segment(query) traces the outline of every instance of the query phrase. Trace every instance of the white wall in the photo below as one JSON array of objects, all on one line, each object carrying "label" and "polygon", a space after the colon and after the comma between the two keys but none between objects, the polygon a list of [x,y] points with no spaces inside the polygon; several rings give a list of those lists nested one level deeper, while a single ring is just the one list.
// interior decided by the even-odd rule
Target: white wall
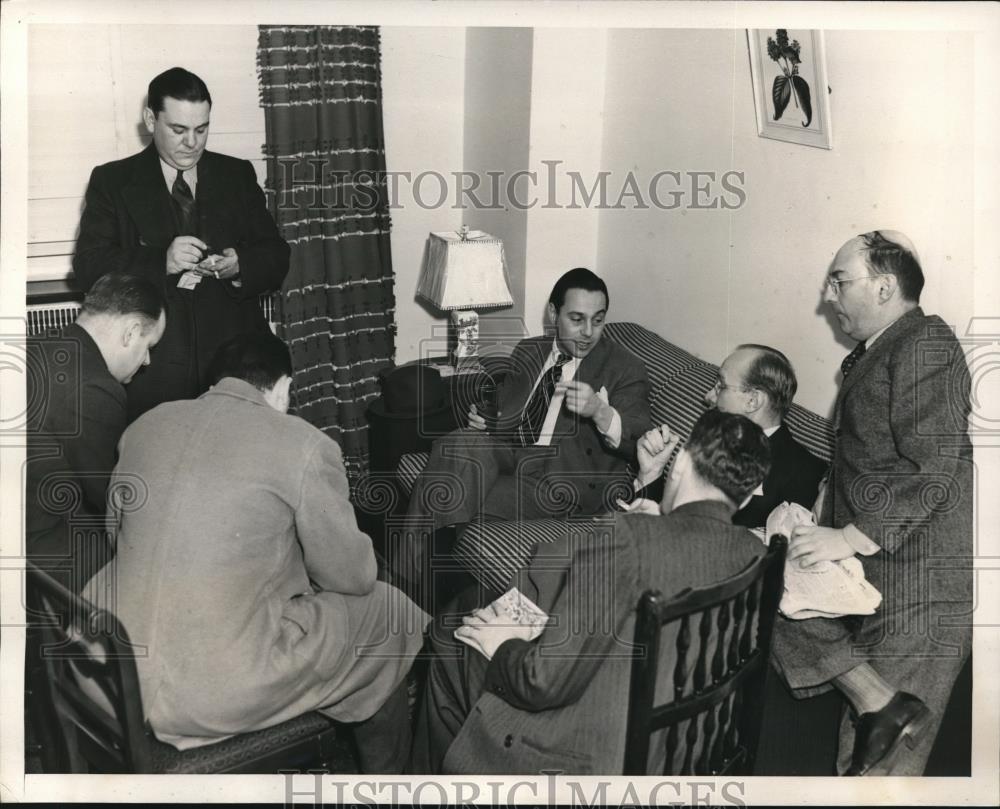
[{"label": "white wall", "polygon": [[503,241],[514,306],[481,314],[481,331],[484,354],[493,336],[505,344],[524,335],[525,271],[529,211],[508,208],[501,195],[495,195],[489,172],[499,172],[508,177],[528,166],[531,116],[533,32],[530,28],[484,28],[467,28],[466,43],[464,138],[463,170],[475,174],[482,183],[475,196],[481,206],[469,196],[462,202],[470,207],[462,213],[464,225],[490,233]]},{"label": "white wall", "polygon": [[717,362],[739,342],[764,342],[789,354],[800,379],[798,402],[821,413],[829,413],[835,393],[839,363],[848,346],[819,307],[821,282],[835,250],[852,235],[879,227],[901,229],[915,240],[928,276],[922,304],[962,330],[972,312],[973,268],[972,200],[974,176],[972,114],[974,98],[972,35],[921,32],[831,31],[825,34],[835,148],[831,152],[757,137],[745,34],[742,30],[614,30],[609,32],[603,167],[618,172],[632,168],[647,176],[661,169],[745,171],[746,204],[738,210],[648,210],[602,211],[598,265],[607,273],[626,273],[631,283],[613,304],[616,319],[624,312],[705,359]]},{"label": "white wall", "polygon": [[439,208],[422,207],[418,202],[435,203],[439,195],[439,184],[429,176],[417,185],[416,178],[423,172],[437,172],[447,177],[462,169],[466,29],[460,28],[388,27],[381,28],[383,112],[388,172],[411,172],[414,182],[400,181],[396,207],[391,211],[391,245],[397,305],[397,362],[401,363],[422,356],[445,353],[447,319],[414,298],[428,233],[432,231],[457,230],[462,224],[461,212],[452,206],[454,199]]},{"label": "white wall", "polygon": [[[536,192],[538,204],[529,211],[528,220],[524,311],[528,333],[536,334],[541,331],[546,303],[554,283],[567,270],[579,266],[598,269],[598,211],[592,207],[566,208],[571,184],[564,172],[577,171],[586,176],[598,168],[601,158],[607,32],[603,29],[561,29],[535,28],[534,33],[532,76],[529,169],[539,177]],[[550,198],[548,190],[549,169],[542,161],[564,161],[557,169],[554,196]]]},{"label": "white wall", "polygon": [[28,280],[61,279],[68,275],[89,173],[94,166],[134,154],[150,142],[141,119],[148,83],[157,74],[178,64],[192,70],[206,82],[213,97],[209,149],[252,160],[262,183],[266,174],[262,152],[265,137],[263,111],[259,106],[256,72],[257,27],[253,25],[190,26],[106,25],[61,26],[36,24],[29,27],[28,40]]}]

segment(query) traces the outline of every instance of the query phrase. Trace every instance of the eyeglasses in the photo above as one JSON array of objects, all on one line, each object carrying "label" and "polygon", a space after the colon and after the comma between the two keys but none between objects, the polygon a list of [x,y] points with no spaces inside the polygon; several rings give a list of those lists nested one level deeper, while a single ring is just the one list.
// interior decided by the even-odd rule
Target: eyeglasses
[{"label": "eyeglasses", "polygon": [[711,390],[716,394],[720,393],[723,390],[733,390],[743,392],[748,392],[755,389],[744,385],[728,385],[721,376],[718,376]]},{"label": "eyeglasses", "polygon": [[830,291],[835,296],[839,297],[840,290],[840,286],[844,284],[859,280],[862,280],[875,277],[871,275],[867,275],[853,278],[841,279],[835,279],[831,277],[827,277],[825,284],[825,289]]}]

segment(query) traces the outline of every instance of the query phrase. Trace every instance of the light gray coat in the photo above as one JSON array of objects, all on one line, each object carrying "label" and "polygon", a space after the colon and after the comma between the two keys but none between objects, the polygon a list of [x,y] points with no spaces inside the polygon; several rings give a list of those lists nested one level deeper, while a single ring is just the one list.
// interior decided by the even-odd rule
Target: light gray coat
[{"label": "light gray coat", "polygon": [[115,508],[117,557],[90,582],[90,597],[103,596],[125,625],[133,643],[146,648],[137,661],[144,709],[157,735],[182,747],[272,725],[317,708],[342,721],[362,721],[374,713],[402,679],[420,647],[426,616],[398,591],[375,580],[376,564],[370,539],[357,528],[338,444],[301,419],[274,411],[252,385],[228,377],[197,400],[165,403],[141,417],[124,433],[112,486],[130,486],[136,495],[129,506]]}]

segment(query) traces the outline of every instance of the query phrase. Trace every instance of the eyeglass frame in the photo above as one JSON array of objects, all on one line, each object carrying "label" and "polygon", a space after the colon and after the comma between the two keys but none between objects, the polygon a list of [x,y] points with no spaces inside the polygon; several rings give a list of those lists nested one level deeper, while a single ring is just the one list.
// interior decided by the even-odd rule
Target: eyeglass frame
[{"label": "eyeglass frame", "polygon": [[824,290],[830,290],[835,297],[839,298],[841,285],[855,281],[873,278],[878,276],[869,274],[869,275],[843,279],[835,279],[829,276],[825,279],[824,286]]},{"label": "eyeglass frame", "polygon": [[715,382],[710,390],[717,394],[724,390],[735,390],[741,392],[750,392],[758,389],[752,386],[743,385],[737,386],[726,384],[721,375],[718,375]]}]

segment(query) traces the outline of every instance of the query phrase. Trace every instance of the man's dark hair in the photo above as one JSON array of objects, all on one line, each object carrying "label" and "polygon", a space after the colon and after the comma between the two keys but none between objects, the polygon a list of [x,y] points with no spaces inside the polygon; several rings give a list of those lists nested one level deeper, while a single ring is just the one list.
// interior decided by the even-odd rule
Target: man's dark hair
[{"label": "man's dark hair", "polygon": [[157,323],[165,307],[165,299],[160,289],[150,281],[138,276],[116,271],[105,274],[97,280],[86,294],[82,303],[81,314],[88,315],[138,315],[149,321],[142,331],[146,331]]},{"label": "man's dark hair", "polygon": [[572,269],[559,278],[554,286],[550,295],[549,301],[558,312],[564,304],[567,293],[571,289],[580,289],[590,292],[602,292],[605,298],[605,309],[609,308],[609,297],[606,284],[600,277],[588,269],[580,267]]},{"label": "man's dark hair", "polygon": [[907,248],[885,237],[881,231],[876,230],[860,236],[864,244],[867,265],[872,272],[878,274],[891,274],[896,276],[899,288],[905,300],[918,303],[924,284],[924,276],[919,262],[914,254]]},{"label": "man's dark hair", "polygon": [[773,412],[783,419],[791,405],[797,389],[797,379],[791,363],[783,353],[769,346],[748,343],[739,345],[738,349],[753,350],[756,354],[743,381],[746,386],[758,389],[767,394]]},{"label": "man's dark hair", "polygon": [[292,364],[289,350],[285,343],[268,331],[239,334],[223,343],[216,352],[210,365],[208,375],[210,384],[215,384],[224,377],[233,377],[247,382],[262,392],[270,390],[284,376],[292,377]]},{"label": "man's dark hair", "polygon": [[212,100],[207,86],[201,78],[181,67],[173,67],[156,76],[150,83],[148,87],[147,105],[156,115],[164,109],[164,98],[169,97],[182,101],[195,102],[207,101],[211,107]]},{"label": "man's dark hair", "polygon": [[758,425],[741,415],[724,413],[715,408],[704,412],[695,424],[689,438],[684,446],[691,458],[696,472],[702,479],[719,488],[737,507],[760,485],[770,468],[771,456],[766,436]]}]

